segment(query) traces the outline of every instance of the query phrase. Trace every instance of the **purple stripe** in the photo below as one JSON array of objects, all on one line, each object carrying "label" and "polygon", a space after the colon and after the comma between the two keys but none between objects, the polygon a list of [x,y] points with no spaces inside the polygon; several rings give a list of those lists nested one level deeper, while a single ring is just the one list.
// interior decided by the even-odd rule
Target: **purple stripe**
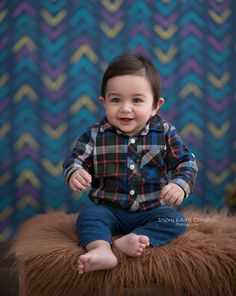
[{"label": "purple stripe", "polygon": [[45,60],[42,64],[42,68],[52,79],[56,79],[63,71],[65,68],[65,64],[63,62],[59,64],[53,69],[51,65],[46,61]]},{"label": "purple stripe", "polygon": [[188,134],[189,135],[185,138],[184,139],[188,146],[189,145],[191,144],[199,149],[202,149],[202,145],[203,145],[202,141],[198,141],[200,140],[198,139],[197,139],[192,133]]},{"label": "purple stripe", "polygon": [[230,35],[225,36],[223,40],[219,40],[215,39],[212,35],[208,35],[208,38],[207,38],[209,42],[214,49],[219,52],[223,51],[224,49],[228,47],[231,41],[231,36],[228,36]]},{"label": "purple stripe", "polygon": [[164,117],[169,121],[171,122],[172,120],[173,122],[176,116],[176,112],[177,112],[176,108],[173,108],[173,107],[165,113],[160,112],[160,116],[161,115],[163,114],[163,118]]},{"label": "purple stripe", "polygon": [[9,98],[8,97],[4,97],[2,100],[1,102],[0,100],[0,112],[2,112],[7,106],[9,102]]},{"label": "purple stripe", "polygon": [[202,183],[201,185],[199,181],[199,183],[197,182],[194,188],[194,192],[199,195],[202,196],[203,196],[203,190],[204,186],[203,188]]},{"label": "purple stripe", "polygon": [[9,42],[9,38],[7,37],[5,37],[1,39],[0,42],[0,50],[2,50],[7,46]]},{"label": "purple stripe", "polygon": [[66,27],[65,24],[63,24],[59,25],[56,29],[53,29],[45,23],[44,22],[41,26],[42,30],[50,37],[50,39],[54,40],[58,38],[58,36],[59,36],[64,32]]},{"label": "purple stripe", "polygon": [[50,114],[46,111],[44,111],[43,114],[43,119],[48,122],[51,126],[56,127],[66,118],[67,114],[65,111],[63,111],[59,114],[55,116],[55,115]]},{"label": "purple stripe", "polygon": [[218,112],[222,111],[228,106],[230,102],[230,98],[228,97],[227,96],[222,98],[220,102],[218,102],[210,95],[208,95],[207,99],[213,109]]},{"label": "purple stripe", "polygon": [[199,39],[203,39],[203,34],[200,29],[196,26],[194,24],[190,23],[190,24],[187,25],[189,26],[185,26],[181,32],[180,36],[184,39],[185,38],[191,33],[192,33]]},{"label": "purple stripe", "polygon": [[25,183],[27,184],[25,184],[18,190],[16,194],[19,199],[23,196],[27,194],[28,195],[32,195],[34,198],[38,196],[39,194],[32,185]]},{"label": "purple stripe", "polygon": [[25,12],[33,18],[36,17],[37,14],[31,5],[25,1],[23,2],[19,5],[18,6],[15,10],[13,14],[14,17],[17,17],[24,12]]},{"label": "purple stripe", "polygon": [[51,101],[55,102],[61,99],[64,95],[66,91],[66,87],[61,87],[59,90],[55,91],[51,91],[45,87],[43,87],[43,93],[49,98],[50,98]]},{"label": "purple stripe", "polygon": [[10,158],[8,158],[2,161],[1,159],[0,167],[0,171],[2,172],[11,167],[12,163],[12,159]]},{"label": "purple stripe", "polygon": [[214,0],[209,0],[210,4],[217,13],[222,13],[225,9],[226,8],[229,6],[229,1],[225,0],[221,2],[218,2]]},{"label": "purple stripe", "polygon": [[217,161],[217,162],[210,158],[208,158],[207,163],[208,165],[214,172],[219,173],[227,167],[229,167],[229,166],[231,162],[230,158],[227,155],[223,160],[219,161]]},{"label": "purple stripe", "polygon": [[201,76],[203,73],[203,71],[200,65],[193,59],[190,59],[186,61],[182,67],[180,71],[182,75],[186,74],[188,72],[191,70],[192,70],[196,73],[197,73],[198,76]]},{"label": "purple stripe", "polygon": [[31,51],[26,47],[23,47],[16,55],[16,60],[19,61],[23,58],[26,57],[30,58],[32,61],[36,62],[38,61],[38,57],[37,57],[36,53],[35,53]]},{"label": "purple stripe", "polygon": [[148,57],[149,55],[150,54],[148,49],[145,49],[144,46],[143,48],[141,44],[139,44],[133,49],[135,50],[141,54],[142,54]]},{"label": "purple stripe", "polygon": [[140,24],[136,26],[135,25],[132,31],[130,33],[132,39],[137,33],[142,33],[142,35],[143,35],[147,38],[149,39],[152,38],[152,34],[151,33],[144,25]]},{"label": "purple stripe", "polygon": [[178,19],[178,15],[175,13],[174,13],[169,16],[170,17],[165,17],[160,14],[156,14],[155,13],[154,18],[161,27],[165,28],[165,29],[169,27],[173,24],[176,23],[177,19]]},{"label": "purple stripe", "polygon": [[5,2],[7,1],[4,0],[0,1],[0,9],[4,9],[5,8],[7,3]]},{"label": "purple stripe", "polygon": [[105,20],[105,22],[112,26],[114,26],[123,16],[123,12],[122,10],[118,10],[118,12],[114,14],[112,14],[112,15],[107,12],[107,10],[102,9],[101,16],[102,14],[102,16]]},{"label": "purple stripe", "polygon": [[72,45],[72,49],[75,50],[76,50],[82,45],[86,44],[91,47],[93,48],[92,40],[86,35],[81,35],[81,37],[75,40],[74,41]]},{"label": "purple stripe", "polygon": [[162,83],[161,83],[164,89],[166,89],[171,88],[176,81],[177,77],[178,76],[172,75],[167,78],[163,79],[162,78]]},{"label": "purple stripe", "polygon": [[26,157],[30,157],[30,159],[32,159],[36,161],[39,160],[39,155],[37,151],[33,150],[32,149],[28,144],[25,144],[21,149],[16,152],[17,153],[16,157],[18,161],[19,161],[26,158]]},{"label": "purple stripe", "polygon": [[12,233],[12,221],[13,223],[12,218],[12,214],[9,219],[10,220],[6,219],[2,221],[1,220],[0,227],[0,235],[3,231],[4,233],[5,228],[10,226],[10,230]]}]

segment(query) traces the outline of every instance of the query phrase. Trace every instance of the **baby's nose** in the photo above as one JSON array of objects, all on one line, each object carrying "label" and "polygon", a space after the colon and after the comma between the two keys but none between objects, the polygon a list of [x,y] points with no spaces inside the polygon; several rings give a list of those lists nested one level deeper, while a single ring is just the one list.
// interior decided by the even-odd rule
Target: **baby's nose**
[{"label": "baby's nose", "polygon": [[131,112],[132,108],[131,109],[131,104],[129,102],[124,102],[121,106],[120,108],[120,112]]}]

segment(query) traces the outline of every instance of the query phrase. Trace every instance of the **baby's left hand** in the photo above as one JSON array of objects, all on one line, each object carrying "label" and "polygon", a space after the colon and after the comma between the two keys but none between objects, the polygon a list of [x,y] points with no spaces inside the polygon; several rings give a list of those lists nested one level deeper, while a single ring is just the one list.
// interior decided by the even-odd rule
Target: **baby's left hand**
[{"label": "baby's left hand", "polygon": [[166,203],[170,204],[171,205],[180,205],[182,202],[184,198],[185,194],[182,188],[176,184],[174,183],[170,183],[163,187],[163,188],[160,195],[160,199]]}]

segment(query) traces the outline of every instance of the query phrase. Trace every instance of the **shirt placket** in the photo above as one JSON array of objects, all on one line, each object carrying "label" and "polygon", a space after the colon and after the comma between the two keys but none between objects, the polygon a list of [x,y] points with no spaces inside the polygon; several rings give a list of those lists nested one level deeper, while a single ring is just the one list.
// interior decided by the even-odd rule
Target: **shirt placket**
[{"label": "shirt placket", "polygon": [[131,206],[130,210],[133,211],[137,210],[139,207],[139,203],[137,200],[138,189],[135,181],[137,178],[137,174],[136,176],[135,172],[140,169],[138,167],[137,148],[137,138],[132,136],[129,140],[128,147],[128,159],[127,163],[128,169],[128,190],[130,205]]}]

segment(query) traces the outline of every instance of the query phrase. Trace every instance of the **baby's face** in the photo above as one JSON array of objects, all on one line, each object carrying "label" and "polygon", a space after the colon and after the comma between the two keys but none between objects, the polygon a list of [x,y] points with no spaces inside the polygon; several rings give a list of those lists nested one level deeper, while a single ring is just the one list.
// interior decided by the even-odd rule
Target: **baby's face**
[{"label": "baby's face", "polygon": [[160,100],[155,107],[153,104],[154,100],[152,91],[151,86],[149,82],[145,76],[124,75],[114,77],[108,80],[107,83],[105,98],[100,98],[100,100],[103,105],[105,109],[108,120],[111,124],[126,134],[131,136],[141,131],[151,116],[155,115],[155,114],[162,104]]}]

